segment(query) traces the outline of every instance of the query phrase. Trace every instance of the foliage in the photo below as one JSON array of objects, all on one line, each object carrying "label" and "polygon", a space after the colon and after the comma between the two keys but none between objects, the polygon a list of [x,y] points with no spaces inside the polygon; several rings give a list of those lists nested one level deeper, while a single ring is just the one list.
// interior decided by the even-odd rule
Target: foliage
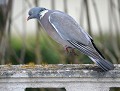
[{"label": "foliage", "polygon": [[[59,44],[55,42],[49,37],[43,33],[41,33],[39,39],[40,39],[39,43],[40,43],[39,49],[40,47],[40,54],[42,58],[40,59],[42,59],[41,63],[53,64],[64,63],[92,63],[92,61],[85,55],[84,55],[77,50],[74,51],[79,55],[77,56],[69,54],[68,55],[64,49],[64,47],[59,45]],[[116,55],[114,51],[114,49],[111,43],[113,42],[109,42],[112,40],[109,40],[109,36],[108,36],[105,34],[103,38],[105,40],[101,40],[100,36],[98,35],[93,37],[95,41],[94,41],[98,48],[103,54],[107,59],[113,62],[115,62],[115,60],[112,60],[109,55],[110,52],[112,55],[113,55],[117,62],[118,62],[117,56]],[[26,40],[26,50],[25,54],[24,63],[27,63],[32,62],[36,63],[35,52],[35,37],[33,36],[29,36]],[[11,40],[11,48],[16,51],[15,52],[18,58],[19,56],[20,58],[22,47],[22,42],[19,38],[13,37]],[[14,55],[10,57],[12,61],[13,64],[19,64],[19,61],[21,60],[17,61],[16,61],[15,57],[14,56]],[[105,52],[106,50],[109,51],[109,53]]]}]

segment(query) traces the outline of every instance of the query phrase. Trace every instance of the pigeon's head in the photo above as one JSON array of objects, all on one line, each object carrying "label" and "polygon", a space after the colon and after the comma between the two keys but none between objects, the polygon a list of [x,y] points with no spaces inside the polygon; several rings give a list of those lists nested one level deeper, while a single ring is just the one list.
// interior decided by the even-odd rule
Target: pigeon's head
[{"label": "pigeon's head", "polygon": [[30,9],[28,13],[29,15],[27,19],[27,20],[34,19],[41,19],[39,18],[43,17],[43,12],[47,10],[47,9],[40,7],[35,7],[31,9]]}]

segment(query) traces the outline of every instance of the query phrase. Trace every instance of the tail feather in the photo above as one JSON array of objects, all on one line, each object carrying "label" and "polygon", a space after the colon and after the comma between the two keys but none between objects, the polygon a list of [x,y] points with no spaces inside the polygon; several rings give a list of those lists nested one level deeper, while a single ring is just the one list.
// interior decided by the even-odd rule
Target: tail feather
[{"label": "tail feather", "polygon": [[92,57],[88,57],[95,62],[103,71],[113,70],[114,69],[114,65],[108,61],[102,58],[98,59],[93,59]]},{"label": "tail feather", "polygon": [[114,65],[113,64],[106,60],[105,59],[98,49],[96,47],[92,41],[91,40],[92,44],[92,47],[91,45],[87,46],[80,43],[76,41],[69,41],[69,40],[67,41],[71,44],[81,52],[86,55],[89,56],[90,59],[95,63],[102,69],[105,71],[106,71],[114,69]]}]

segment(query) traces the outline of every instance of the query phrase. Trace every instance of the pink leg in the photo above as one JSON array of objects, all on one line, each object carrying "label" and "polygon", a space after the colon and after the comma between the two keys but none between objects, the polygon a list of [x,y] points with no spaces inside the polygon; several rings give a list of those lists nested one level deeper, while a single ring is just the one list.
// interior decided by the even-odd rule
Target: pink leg
[{"label": "pink leg", "polygon": [[[75,48],[70,47],[66,45],[65,48],[66,52],[69,53],[74,54],[72,55],[77,55],[78,56],[75,52],[74,50]],[[70,48],[70,52],[69,50]]]},{"label": "pink leg", "polygon": [[75,52],[75,48],[72,48],[72,49],[71,53],[76,56],[78,56],[77,52],[76,54]]},{"label": "pink leg", "polygon": [[65,51],[68,53],[70,53],[69,49],[73,48],[66,45],[65,47]]}]

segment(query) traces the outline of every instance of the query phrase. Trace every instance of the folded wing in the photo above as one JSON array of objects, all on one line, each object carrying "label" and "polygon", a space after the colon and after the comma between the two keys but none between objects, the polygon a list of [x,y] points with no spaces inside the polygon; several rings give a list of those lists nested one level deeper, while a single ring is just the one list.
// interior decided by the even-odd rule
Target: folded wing
[{"label": "folded wing", "polygon": [[90,39],[91,37],[84,31],[83,30],[77,23],[73,18],[66,14],[61,12],[56,12],[52,13],[49,17],[49,21],[51,24],[55,29],[60,36],[65,40],[74,40],[78,41],[84,45],[88,45],[90,41]]}]

